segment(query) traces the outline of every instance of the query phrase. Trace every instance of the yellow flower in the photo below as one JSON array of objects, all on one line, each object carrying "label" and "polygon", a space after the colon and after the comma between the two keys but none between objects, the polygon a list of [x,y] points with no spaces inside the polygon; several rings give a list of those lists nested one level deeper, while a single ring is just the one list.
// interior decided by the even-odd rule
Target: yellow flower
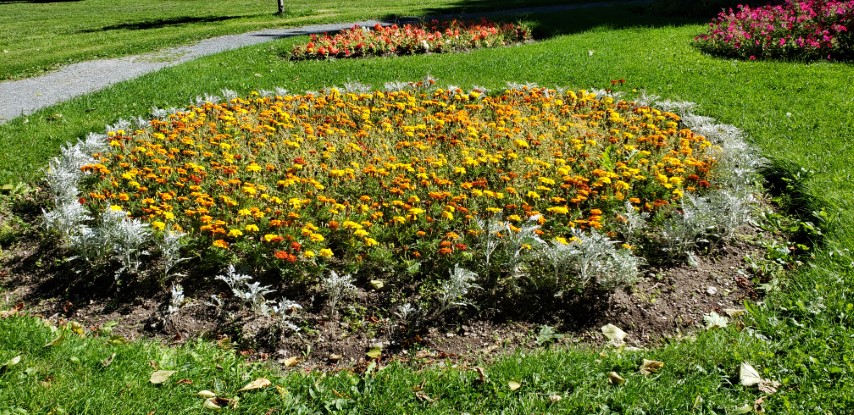
[{"label": "yellow flower", "polygon": [[442,214],[443,217],[448,220],[453,220],[454,218],[454,214],[449,211],[443,211]]},{"label": "yellow flower", "polygon": [[303,252],[303,256],[308,259],[314,258],[316,255],[314,251],[310,250],[306,250]]},{"label": "yellow flower", "polygon": [[238,215],[241,216],[249,216],[251,215],[251,211],[248,209],[245,208],[238,210]]},{"label": "yellow flower", "polygon": [[229,248],[229,244],[225,241],[221,239],[220,239],[213,241],[212,246],[215,247],[224,249],[228,249]]},{"label": "yellow flower", "polygon": [[379,243],[374,239],[369,237],[365,237],[364,239],[364,243],[369,247],[377,245]]},{"label": "yellow flower", "polygon": [[362,237],[369,235],[369,232],[363,229],[359,229],[354,232],[354,234],[355,236]]},{"label": "yellow flower", "polygon": [[322,234],[316,233],[312,233],[309,235],[309,239],[313,242],[321,242],[325,240],[325,239]]},{"label": "yellow flower", "polygon": [[565,206],[554,206],[546,209],[548,212],[557,214],[561,214],[566,215],[569,211],[567,207]]},{"label": "yellow flower", "polygon": [[326,248],[319,250],[318,256],[326,258],[332,257],[333,255],[333,253],[331,249]]},{"label": "yellow flower", "polygon": [[258,226],[254,224],[249,224],[245,226],[244,229],[247,232],[258,232],[259,230]]},{"label": "yellow flower", "polygon": [[159,230],[161,230],[161,231],[165,229],[165,223],[160,221],[155,221],[151,223],[152,228]]},{"label": "yellow flower", "polygon": [[263,238],[265,242],[269,242],[268,243],[274,240],[281,238],[279,235],[275,234],[265,234]]},{"label": "yellow flower", "polygon": [[230,229],[228,233],[229,236],[234,237],[239,237],[243,235],[243,232],[238,229]]}]

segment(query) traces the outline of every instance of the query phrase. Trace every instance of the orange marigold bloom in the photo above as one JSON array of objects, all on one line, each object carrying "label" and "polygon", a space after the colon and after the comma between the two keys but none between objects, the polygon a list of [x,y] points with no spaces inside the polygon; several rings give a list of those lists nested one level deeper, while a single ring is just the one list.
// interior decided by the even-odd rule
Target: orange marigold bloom
[{"label": "orange marigold bloom", "polygon": [[220,239],[213,241],[212,246],[215,247],[224,249],[228,249],[229,248],[229,244],[224,240]]},{"label": "orange marigold bloom", "polygon": [[450,248],[442,248],[438,250],[438,253],[441,255],[449,255],[454,251]]}]

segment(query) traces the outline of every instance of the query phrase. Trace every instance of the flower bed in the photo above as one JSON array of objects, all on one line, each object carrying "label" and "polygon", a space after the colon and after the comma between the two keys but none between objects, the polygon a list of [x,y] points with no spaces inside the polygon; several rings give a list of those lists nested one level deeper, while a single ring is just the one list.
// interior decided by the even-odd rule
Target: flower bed
[{"label": "flower bed", "polygon": [[394,25],[386,27],[377,24],[371,29],[356,26],[331,36],[327,34],[320,36],[312,35],[309,43],[294,45],[291,55],[293,59],[314,59],[343,58],[367,56],[401,55],[432,52],[437,53],[500,46],[531,40],[531,31],[528,26],[521,24],[500,24],[483,20],[479,23],[466,23],[455,20],[444,22],[434,20],[427,24],[416,25],[406,24],[402,26]]},{"label": "flower bed", "polygon": [[[713,240],[726,238],[750,216],[754,160],[735,129],[714,127],[706,117],[688,117],[690,124],[719,141],[717,145],[686,127],[680,115],[601,93],[516,86],[491,96],[483,90],[435,89],[430,79],[423,82],[387,85],[387,91],[371,91],[361,86],[297,95],[255,94],[218,103],[214,98],[132,127],[114,127],[107,136],[91,135],[53,160],[47,179],[55,204],[44,220],[76,258],[86,260],[81,272],[98,275],[113,271],[117,279],[158,274],[170,280],[184,258],[196,258],[194,268],[221,269],[231,264],[276,277],[281,285],[316,284],[329,272],[322,285],[352,287],[354,273],[366,282],[383,279],[398,299],[415,295],[427,304],[439,302],[436,316],[453,305],[468,304],[464,296],[480,286],[482,301],[517,301],[519,295],[554,298],[588,289],[610,289],[634,281],[643,261],[684,260]],[[232,268],[226,281],[241,299],[254,288],[252,307],[266,310],[269,288],[250,283]]]},{"label": "flower bed", "polygon": [[709,32],[696,37],[693,43],[701,49],[713,54],[753,60],[759,58],[814,59],[842,60],[854,58],[854,36],[850,30],[854,30],[854,1],[788,0],[782,5],[758,7],[741,6],[735,11],[722,12],[710,25]]}]

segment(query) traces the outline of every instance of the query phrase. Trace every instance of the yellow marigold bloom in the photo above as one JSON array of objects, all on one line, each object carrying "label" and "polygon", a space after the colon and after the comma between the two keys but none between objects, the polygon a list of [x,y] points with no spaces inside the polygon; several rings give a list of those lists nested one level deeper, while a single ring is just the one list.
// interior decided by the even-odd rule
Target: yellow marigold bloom
[{"label": "yellow marigold bloom", "polygon": [[558,236],[559,237],[555,237],[555,241],[561,244],[565,245],[569,244],[569,242],[566,238]]},{"label": "yellow marigold bloom", "polygon": [[363,229],[359,229],[354,232],[355,237],[356,236],[361,237],[365,237],[369,235],[369,232]]},{"label": "yellow marigold bloom", "polygon": [[539,177],[539,182],[544,184],[547,185],[551,186],[555,185],[556,182],[553,179],[545,177]]},{"label": "yellow marigold bloom", "polygon": [[568,212],[568,208],[565,206],[554,206],[546,209],[548,212],[557,214],[561,214],[566,215]]},{"label": "yellow marigold bloom", "polygon": [[241,216],[249,216],[251,215],[251,211],[248,209],[245,208],[238,210],[238,215]]},{"label": "yellow marigold bloom", "polygon": [[308,259],[314,258],[316,255],[314,251],[310,250],[306,250],[303,252],[303,256]]},{"label": "yellow marigold bloom", "polygon": [[263,170],[263,168],[257,164],[253,162],[253,163],[247,166],[246,169],[247,171],[252,172],[259,172]]},{"label": "yellow marigold bloom", "polygon": [[513,222],[519,222],[522,220],[520,216],[515,214],[508,216],[507,219]]},{"label": "yellow marigold bloom", "polygon": [[243,232],[238,229],[230,229],[228,233],[229,236],[234,237],[239,237],[243,235]]},{"label": "yellow marigold bloom", "polygon": [[115,211],[123,211],[123,209],[120,205],[116,205],[114,204],[110,206],[110,210]]},{"label": "yellow marigold bloom", "polygon": [[326,258],[332,257],[333,255],[333,253],[331,249],[326,248],[319,250],[318,256]]},{"label": "yellow marigold bloom", "polygon": [[212,246],[215,247],[224,249],[228,249],[229,248],[229,244],[225,241],[221,239],[220,239],[213,241]]},{"label": "yellow marigold bloom", "polygon": [[356,230],[361,229],[364,227],[358,223],[351,221],[348,220],[343,222],[342,227],[345,229],[352,229]]},{"label": "yellow marigold bloom", "polygon": [[466,174],[466,169],[463,167],[455,167],[454,169],[454,173],[462,175],[462,174]]},{"label": "yellow marigold bloom", "polygon": [[175,217],[174,213],[170,211],[167,211],[163,213],[164,218],[168,220],[174,220],[175,218]]},{"label": "yellow marigold bloom", "polygon": [[259,227],[257,225],[253,224],[249,224],[245,226],[244,229],[247,232],[257,232],[259,231]]},{"label": "yellow marigold bloom", "polygon": [[535,200],[538,199],[540,199],[540,195],[537,192],[533,191],[528,191],[526,195],[527,195],[527,197]]},{"label": "yellow marigold bloom", "polygon": [[486,210],[491,213],[497,214],[495,213],[499,213],[503,210],[500,208],[492,207],[488,207]]},{"label": "yellow marigold bloom", "polygon": [[527,141],[520,139],[516,139],[514,142],[517,147],[524,149],[529,147],[529,145]]},{"label": "yellow marigold bloom", "polygon": [[268,243],[272,241],[280,238],[280,236],[276,234],[265,234],[263,238],[265,242],[269,242]]},{"label": "yellow marigold bloom", "polygon": [[393,222],[401,224],[405,224],[406,222],[406,221],[405,217],[401,216],[395,216],[392,220]]},{"label": "yellow marigold bloom", "polygon": [[161,231],[165,229],[165,223],[160,221],[155,221],[151,223],[152,228],[159,230],[161,230]]},{"label": "yellow marigold bloom", "polygon": [[374,239],[369,237],[365,237],[364,239],[364,243],[369,247],[377,245],[379,243]]},{"label": "yellow marigold bloom", "polygon": [[309,235],[309,239],[313,242],[321,242],[325,240],[325,239],[322,234],[317,233],[313,233]]},{"label": "yellow marigold bloom", "polygon": [[448,220],[453,220],[454,218],[454,216],[452,212],[448,211],[443,211],[442,214],[443,218],[447,219]]},{"label": "yellow marigold bloom", "polygon": [[411,215],[416,216],[420,214],[422,214],[426,211],[424,209],[420,208],[413,207],[408,210],[408,213]]}]

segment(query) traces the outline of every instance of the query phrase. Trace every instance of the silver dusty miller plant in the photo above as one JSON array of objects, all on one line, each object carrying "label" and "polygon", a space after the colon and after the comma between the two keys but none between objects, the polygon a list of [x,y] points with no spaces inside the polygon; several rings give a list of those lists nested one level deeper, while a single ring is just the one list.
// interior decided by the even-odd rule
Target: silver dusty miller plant
[{"label": "silver dusty miller plant", "polygon": [[467,296],[471,290],[481,288],[473,282],[476,281],[478,276],[476,273],[461,267],[457,264],[450,270],[448,279],[442,282],[438,291],[438,300],[439,304],[433,316],[437,318],[453,307],[462,307],[471,305],[471,301],[467,300]]},{"label": "silver dusty miller plant", "polygon": [[[300,330],[293,321],[294,313],[302,309],[301,305],[284,297],[276,301],[267,300],[266,295],[275,292],[268,286],[264,286],[259,282],[254,282],[250,275],[238,273],[233,265],[229,265],[225,274],[216,275],[215,279],[225,282],[231,290],[234,297],[244,306],[249,308],[254,314],[259,315],[275,316],[281,318],[280,322],[287,328],[296,331]],[[214,306],[221,309],[224,304],[217,296],[212,296]]]},{"label": "silver dusty miller plant", "polygon": [[354,279],[351,274],[339,275],[335,270],[330,270],[329,276],[322,278],[322,286],[326,293],[327,299],[327,304],[333,317],[337,316],[337,306],[340,300],[350,293],[354,291],[356,287],[353,284]]},{"label": "silver dusty miller plant", "polygon": [[566,243],[556,241],[543,245],[539,252],[541,267],[535,267],[534,278],[544,281],[549,281],[557,287],[556,295],[562,295],[566,289],[580,290],[592,283],[599,287],[609,289],[633,283],[639,274],[640,259],[627,250],[616,248],[617,243],[595,230],[585,231],[574,229],[572,238]]}]

